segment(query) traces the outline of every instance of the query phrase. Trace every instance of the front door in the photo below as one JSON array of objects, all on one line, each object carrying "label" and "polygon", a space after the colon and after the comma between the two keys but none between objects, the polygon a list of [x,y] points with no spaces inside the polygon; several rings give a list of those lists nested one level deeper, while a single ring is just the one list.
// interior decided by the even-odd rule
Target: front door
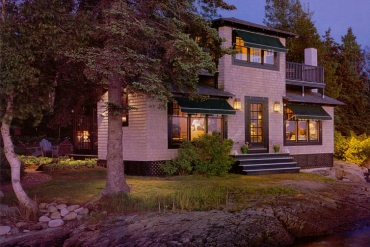
[{"label": "front door", "polygon": [[251,153],[268,152],[268,98],[250,97],[245,97],[245,112],[246,116],[245,129],[245,141],[251,143],[250,151]]}]

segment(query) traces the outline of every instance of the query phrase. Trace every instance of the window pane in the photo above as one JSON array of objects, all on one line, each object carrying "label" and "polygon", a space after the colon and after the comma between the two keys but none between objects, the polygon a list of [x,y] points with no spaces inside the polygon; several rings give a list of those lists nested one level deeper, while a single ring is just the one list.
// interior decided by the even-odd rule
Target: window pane
[{"label": "window pane", "polygon": [[265,52],[264,50],[264,64],[273,65],[275,65],[275,52],[266,50]]},{"label": "window pane", "polygon": [[178,117],[174,116],[172,119],[172,141],[174,144],[177,143],[181,143],[183,139],[188,139],[188,135],[187,130],[188,130],[187,123],[187,117]]},{"label": "window pane", "polygon": [[297,136],[296,131],[297,130],[296,125],[296,121],[286,121],[286,140],[292,141],[296,141],[297,140]]},{"label": "window pane", "polygon": [[236,59],[241,60],[247,61],[247,49],[244,44],[244,42],[240,37],[236,37],[236,42],[235,49],[237,50],[237,54],[235,56]]},{"label": "window pane", "polygon": [[308,138],[307,127],[307,121],[298,121],[298,141],[306,141],[308,140],[307,136]]},{"label": "window pane", "polygon": [[250,48],[250,54],[251,52],[250,56],[251,62],[257,63],[261,63],[261,49],[257,48]]},{"label": "window pane", "polygon": [[319,121],[310,120],[309,123],[309,140],[312,141],[319,141],[318,132],[319,134]]},{"label": "window pane", "polygon": [[191,140],[205,134],[205,128],[204,123],[205,118],[203,117],[191,117]]},{"label": "window pane", "polygon": [[212,116],[208,117],[208,134],[212,134],[212,132],[216,132],[221,133],[221,122],[222,124],[221,118],[216,116],[216,117],[210,117]]}]

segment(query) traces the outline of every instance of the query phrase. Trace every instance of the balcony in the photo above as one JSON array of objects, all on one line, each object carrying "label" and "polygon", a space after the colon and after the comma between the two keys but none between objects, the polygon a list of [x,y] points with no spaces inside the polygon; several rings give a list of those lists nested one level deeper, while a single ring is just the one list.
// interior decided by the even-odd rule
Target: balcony
[{"label": "balcony", "polygon": [[324,68],[320,66],[314,66],[297,63],[290,62],[286,62],[286,84],[289,85],[303,86],[313,88],[323,88],[325,87],[324,78]]}]

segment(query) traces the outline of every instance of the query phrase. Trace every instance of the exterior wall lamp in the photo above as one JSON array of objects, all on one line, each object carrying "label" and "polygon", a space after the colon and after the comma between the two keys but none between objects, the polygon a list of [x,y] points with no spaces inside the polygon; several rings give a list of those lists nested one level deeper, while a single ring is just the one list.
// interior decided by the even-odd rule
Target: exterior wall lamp
[{"label": "exterior wall lamp", "polygon": [[234,99],[233,108],[236,110],[241,110],[241,102],[240,98],[236,98]]},{"label": "exterior wall lamp", "polygon": [[280,102],[276,101],[275,102],[273,107],[273,111],[276,112],[280,112]]}]

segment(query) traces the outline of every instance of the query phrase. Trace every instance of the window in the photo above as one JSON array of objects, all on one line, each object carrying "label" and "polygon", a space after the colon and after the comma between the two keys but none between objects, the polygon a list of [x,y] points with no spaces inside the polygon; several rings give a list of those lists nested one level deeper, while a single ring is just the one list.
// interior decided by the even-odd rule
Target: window
[{"label": "window", "polygon": [[122,126],[128,126],[128,95],[126,89],[123,89],[122,96],[122,105],[124,110],[122,114]]},{"label": "window", "polygon": [[293,112],[289,108],[285,108],[285,141],[286,145],[293,144],[291,145],[308,144],[321,144],[321,120],[303,119],[297,119]]},{"label": "window", "polygon": [[169,105],[168,114],[168,121],[169,131],[168,135],[169,143],[169,148],[178,148],[181,144],[183,140],[192,140],[206,133],[210,134],[214,131],[219,132],[223,138],[224,137],[223,132],[224,118],[222,115],[194,114],[189,114],[182,112],[178,104],[174,103]]},{"label": "window", "polygon": [[269,66],[277,66],[277,52],[276,52],[272,50],[266,50],[258,48],[248,47],[245,46],[245,42],[244,41],[241,37],[237,36],[235,38],[235,49],[237,50],[237,54],[235,56],[235,60],[238,61],[244,61],[251,64],[255,64]]}]

